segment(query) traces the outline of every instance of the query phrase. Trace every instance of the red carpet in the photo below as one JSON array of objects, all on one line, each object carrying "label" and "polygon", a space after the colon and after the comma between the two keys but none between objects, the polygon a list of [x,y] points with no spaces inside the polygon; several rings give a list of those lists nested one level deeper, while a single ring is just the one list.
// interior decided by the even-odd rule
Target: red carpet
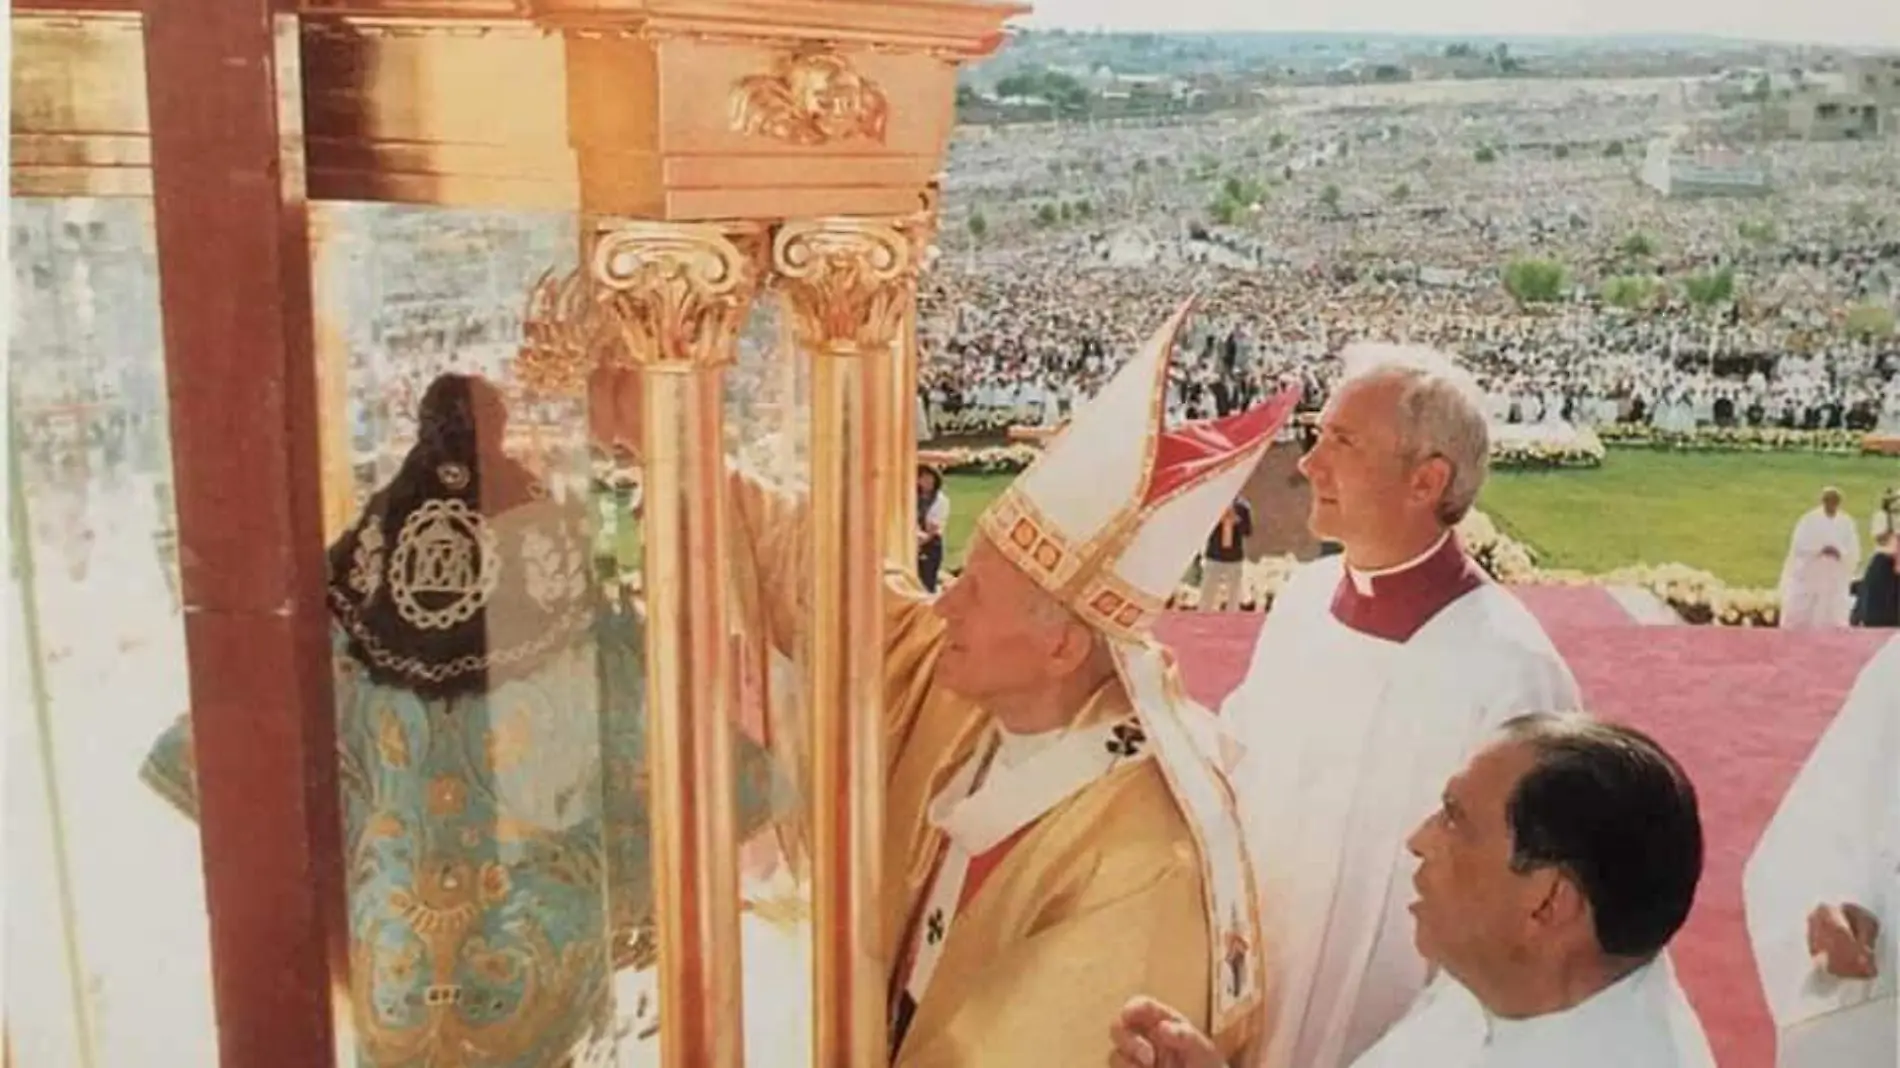
[{"label": "red carpet", "polygon": [[[1682,981],[1695,1004],[1723,1068],[1772,1068],[1773,1038],[1744,930],[1740,888],[1741,867],[1788,784],[1884,635],[1876,632],[1802,633],[1698,627],[1645,627],[1612,621],[1584,598],[1550,597],[1550,590],[1526,590],[1526,598],[1568,660],[1594,713],[1634,724],[1655,736],[1688,770],[1698,788],[1708,853],[1695,911],[1672,950]],[[1163,638],[1176,646],[1191,694],[1215,705],[1244,675],[1262,615],[1210,614],[1173,615],[1162,627]]]}]

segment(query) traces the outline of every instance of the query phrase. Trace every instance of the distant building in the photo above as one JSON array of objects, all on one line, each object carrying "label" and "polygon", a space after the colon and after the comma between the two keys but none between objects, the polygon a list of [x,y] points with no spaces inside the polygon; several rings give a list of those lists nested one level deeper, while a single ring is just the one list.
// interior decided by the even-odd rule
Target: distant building
[{"label": "distant building", "polygon": [[1728,149],[1714,148],[1692,151],[1684,147],[1679,136],[1665,136],[1650,142],[1640,176],[1642,182],[1663,196],[1675,198],[1714,196],[1757,196],[1766,194],[1771,186],[1766,166]]},{"label": "distant building", "polygon": [[1843,60],[1841,72],[1826,84],[1809,87],[1791,97],[1788,108],[1790,133],[1807,140],[1867,140],[1893,135],[1900,126],[1900,55],[1860,55]]}]

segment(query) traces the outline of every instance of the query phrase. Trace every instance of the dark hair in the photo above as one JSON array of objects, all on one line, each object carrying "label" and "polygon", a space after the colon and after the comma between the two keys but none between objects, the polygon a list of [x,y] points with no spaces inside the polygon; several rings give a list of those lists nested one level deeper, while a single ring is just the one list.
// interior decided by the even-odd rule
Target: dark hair
[{"label": "dark hair", "polygon": [[1644,961],[1660,953],[1688,917],[1702,870],[1704,847],[1695,789],[1681,766],[1653,740],[1637,730],[1579,715],[1536,714],[1518,717],[1503,725],[1506,735],[1533,748],[1537,761],[1515,786],[1507,803],[1507,820],[1513,840],[1512,869],[1521,872],[1553,865],[1578,884],[1590,903],[1597,939],[1605,954]]}]

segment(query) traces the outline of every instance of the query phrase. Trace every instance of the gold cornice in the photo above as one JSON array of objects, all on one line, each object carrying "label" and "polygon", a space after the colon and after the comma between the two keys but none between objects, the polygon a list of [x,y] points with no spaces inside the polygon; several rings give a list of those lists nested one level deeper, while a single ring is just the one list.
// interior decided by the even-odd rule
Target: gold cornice
[{"label": "gold cornice", "polygon": [[955,0],[543,0],[299,0],[298,9],[305,16],[382,22],[409,18],[437,23],[484,22],[532,23],[556,33],[700,39],[754,43],[823,42],[896,51],[933,53],[950,60],[969,60],[990,54],[1001,42],[1004,23],[1030,10],[1026,4]]}]

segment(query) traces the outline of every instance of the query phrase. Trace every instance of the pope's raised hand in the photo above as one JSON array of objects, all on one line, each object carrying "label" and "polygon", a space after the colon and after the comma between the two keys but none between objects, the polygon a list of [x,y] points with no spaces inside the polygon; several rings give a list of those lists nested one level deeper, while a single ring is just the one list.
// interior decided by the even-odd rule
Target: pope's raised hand
[{"label": "pope's raised hand", "polygon": [[1137,997],[1129,1001],[1112,1024],[1110,1068],[1224,1068],[1219,1052],[1212,1042],[1178,1011],[1151,998]]},{"label": "pope's raised hand", "polygon": [[1818,906],[1808,917],[1808,949],[1820,962],[1823,970],[1840,978],[1871,979],[1877,976],[1874,948],[1879,935],[1879,922],[1873,914],[1861,906],[1848,904]]}]

